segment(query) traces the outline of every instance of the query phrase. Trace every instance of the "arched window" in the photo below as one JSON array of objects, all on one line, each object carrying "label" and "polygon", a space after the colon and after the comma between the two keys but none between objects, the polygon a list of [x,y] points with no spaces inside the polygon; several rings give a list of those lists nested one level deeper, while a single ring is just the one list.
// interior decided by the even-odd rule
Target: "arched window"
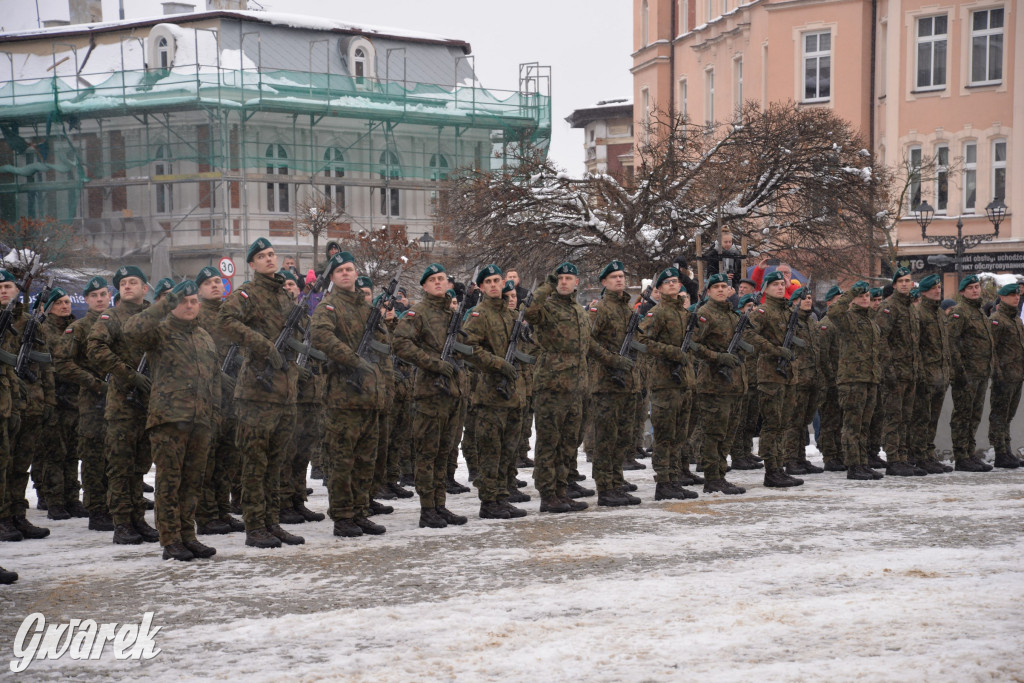
[{"label": "arched window", "polygon": [[[168,214],[173,213],[173,194],[174,186],[170,183],[159,183],[155,183],[155,212],[159,214]],[[173,168],[171,151],[169,145],[158,145],[154,157],[153,176],[160,176],[173,174]]]},{"label": "arched window", "polygon": [[169,69],[171,65],[171,60],[170,49],[168,41],[165,37],[161,37],[158,39],[156,49],[159,68],[164,69]]},{"label": "arched window", "polygon": [[366,37],[359,36],[351,39],[347,45],[347,55],[350,73],[356,86],[368,86],[376,76],[375,69],[375,50],[373,45]]},{"label": "arched window", "polygon": [[[340,148],[333,147],[325,149],[324,158],[324,175],[329,179],[342,179],[345,175],[344,156]],[[344,211],[346,206],[345,199],[345,186],[334,182],[329,182],[324,184],[324,193],[328,201],[335,211]]]},{"label": "arched window", "polygon": [[381,153],[379,176],[384,182],[384,186],[381,191],[380,210],[381,215],[395,217],[400,216],[401,202],[399,189],[389,187],[389,181],[402,178],[399,158],[394,151],[388,150]]},{"label": "arched window", "polygon": [[[268,212],[287,213],[290,209],[290,185],[286,182],[268,182],[266,186],[267,192],[267,208]],[[269,144],[266,150],[266,175],[278,175],[289,176],[288,155],[286,149],[281,144]]]},{"label": "arched window", "polygon": [[356,80],[356,84],[364,84],[367,71],[367,59],[365,50],[358,48],[353,52],[353,75]]}]

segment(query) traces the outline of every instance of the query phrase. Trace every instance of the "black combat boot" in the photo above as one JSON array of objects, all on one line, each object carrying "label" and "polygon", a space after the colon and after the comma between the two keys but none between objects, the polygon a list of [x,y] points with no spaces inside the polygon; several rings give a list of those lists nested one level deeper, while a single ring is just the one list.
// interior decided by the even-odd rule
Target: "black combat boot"
[{"label": "black combat boot", "polygon": [[785,465],[785,472],[790,475],[805,475],[811,473],[805,466],[802,461],[791,461]]},{"label": "black combat boot", "polygon": [[588,497],[595,495],[595,491],[591,489],[581,486],[578,482],[572,481],[567,483],[566,493],[569,498],[574,499]]},{"label": "black combat boot", "polygon": [[499,499],[496,503],[508,511],[510,518],[521,518],[527,516],[527,511],[509,504],[509,499],[505,498],[506,499]]},{"label": "black combat boot", "polygon": [[637,461],[634,457],[628,457],[623,462],[622,468],[624,471],[637,470],[642,470],[646,469],[646,465]]},{"label": "black combat boot", "polygon": [[279,512],[279,524],[300,524],[306,521],[305,517],[293,508],[282,508]]},{"label": "black combat boot", "polygon": [[755,459],[749,455],[739,455],[731,457],[732,463],[732,468],[736,470],[748,470],[763,469],[763,463]]},{"label": "black combat boot", "polygon": [[369,515],[371,516],[385,514],[390,514],[394,512],[393,506],[384,504],[370,498],[369,507]]},{"label": "black combat boot", "polygon": [[259,529],[247,530],[245,544],[247,546],[259,548],[280,548],[283,542],[273,535],[265,528],[257,528]]},{"label": "black combat boot", "polygon": [[656,484],[655,501],[664,500],[680,500],[698,498],[698,494],[688,490],[680,486],[674,486],[672,482],[661,482]]},{"label": "black combat boot", "polygon": [[852,480],[871,481],[876,480],[867,466],[857,465],[853,465],[847,469],[847,479]]},{"label": "black combat boot", "polygon": [[916,476],[915,468],[908,463],[904,462],[889,462],[886,468],[885,474],[891,476],[898,476],[905,477]]},{"label": "black combat boot", "polygon": [[435,508],[421,508],[421,513],[419,521],[419,527],[423,528],[427,527],[432,528],[444,528],[448,526],[447,522],[438,514]]},{"label": "black combat boot", "polygon": [[797,486],[802,484],[803,480],[792,477],[788,475],[781,469],[770,468],[766,470],[764,477],[764,487],[781,488]]},{"label": "black combat boot", "polygon": [[723,478],[716,480],[707,480],[704,485],[703,490],[706,493],[711,493],[720,492],[729,495],[736,495],[745,493],[746,489],[742,487],[734,485]]},{"label": "black combat boot", "polygon": [[847,471],[848,468],[841,461],[834,459],[824,459],[824,470],[828,472],[838,472]]},{"label": "black combat boot", "polygon": [[524,488],[527,486],[527,482],[523,480],[516,478],[515,483],[517,488]]},{"label": "black combat boot", "polygon": [[510,519],[511,516],[508,510],[497,502],[482,502],[479,511],[479,517],[482,519]]},{"label": "black combat boot", "polygon": [[570,507],[572,512],[578,512],[589,508],[588,504],[584,501],[570,498],[566,495],[560,495],[559,498],[562,502],[567,503]]},{"label": "black combat boot", "polygon": [[533,468],[535,464],[534,460],[525,455],[523,455],[518,457],[517,464],[517,468],[520,469]]},{"label": "black combat boot", "polygon": [[326,519],[326,515],[323,513],[316,512],[309,509],[304,503],[300,503],[293,508],[308,522],[318,522]]},{"label": "black combat boot", "polygon": [[21,533],[25,539],[41,539],[50,535],[50,529],[42,527],[38,527],[28,521],[26,517],[23,515],[14,517],[14,525]]},{"label": "black combat boot", "polygon": [[878,452],[875,452],[874,454],[868,457],[867,467],[874,469],[885,469],[888,467],[889,463],[878,455]]},{"label": "black combat boot", "polygon": [[190,561],[196,558],[194,554],[180,542],[175,542],[163,547],[163,559],[165,560],[172,559],[180,561]]},{"label": "black combat boot", "polygon": [[301,545],[305,543],[305,541],[303,537],[293,534],[285,530],[278,524],[266,526],[267,531],[273,536],[280,540],[283,544],[290,545]]},{"label": "black combat boot", "polygon": [[686,469],[682,471],[677,479],[677,482],[684,486],[688,486],[704,484],[706,479],[687,469]]},{"label": "black combat boot", "polygon": [[228,523],[217,519],[201,524],[197,524],[196,533],[199,535],[218,535],[231,533],[232,529]]},{"label": "black combat boot", "polygon": [[977,472],[987,472],[993,468],[982,461],[977,460],[973,458],[963,458],[957,460],[955,466],[956,471]]},{"label": "black combat boot", "polygon": [[14,524],[13,518],[8,518],[6,519],[0,519],[0,541],[7,542],[15,542],[23,540],[24,537]]},{"label": "black combat boot", "polygon": [[182,541],[182,544],[187,549],[197,558],[204,559],[208,559],[216,554],[216,549],[213,548],[202,543],[197,540]]},{"label": "black combat boot", "polygon": [[519,503],[528,502],[531,500],[531,496],[519,490],[518,488],[510,487],[508,490],[508,501],[511,503]]},{"label": "black combat boot", "polygon": [[871,475],[874,479],[879,480],[884,478],[884,474],[872,468],[868,465],[860,465],[861,469],[865,472]]},{"label": "black combat boot", "polygon": [[5,570],[4,568],[0,567],[0,584],[5,585],[9,585],[15,583],[19,578],[17,573],[12,571]]},{"label": "black combat boot", "polygon": [[310,477],[316,479],[323,481],[325,478],[325,474],[323,470],[320,466],[311,466]]},{"label": "black combat boot", "polygon": [[68,512],[75,518],[89,518],[90,514],[81,501],[77,499],[74,499],[65,506]]},{"label": "black combat boot", "polygon": [[115,527],[113,537],[113,544],[135,545],[142,544],[143,540],[142,536],[136,531],[132,525],[128,524],[126,525],[122,524]]},{"label": "black combat boot", "polygon": [[36,492],[37,498],[36,509],[42,511],[48,511],[48,504],[44,497],[37,491]]},{"label": "black combat boot", "polygon": [[225,523],[229,526],[232,533],[237,532],[245,532],[245,523],[229,514],[224,514],[218,520]]},{"label": "black combat boot", "polygon": [[111,516],[105,511],[94,513],[90,513],[88,529],[99,531],[113,531],[115,527]]},{"label": "black combat boot", "polygon": [[635,485],[630,485],[634,487],[632,489],[628,489],[624,487],[617,487],[620,493],[627,501],[628,505],[638,505],[642,502],[640,498],[636,496],[631,495],[631,491],[635,491],[636,489]]},{"label": "black combat boot", "polygon": [[918,461],[917,466],[925,470],[929,474],[941,474],[946,473],[946,469],[942,465],[935,461],[931,460],[923,460]]},{"label": "black combat boot", "polygon": [[341,519],[334,522],[333,535],[341,537],[355,537],[362,536],[364,532],[354,521],[353,519]]},{"label": "black combat boot", "polygon": [[144,506],[147,511],[151,511],[155,509],[154,501],[147,498],[143,498]]},{"label": "black combat boot", "polygon": [[598,506],[617,507],[629,505],[629,501],[625,498],[624,492],[616,488],[605,491],[599,491],[597,504]]},{"label": "black combat boot", "polygon": [[644,459],[652,457],[652,452],[649,450],[639,446],[636,446],[635,452],[634,459]]},{"label": "black combat boot", "polygon": [[402,486],[409,487],[415,487],[415,479],[413,474],[404,474],[399,477],[399,482]]},{"label": "black combat boot", "polygon": [[142,492],[145,493],[153,493],[154,491],[154,487],[144,481],[142,483]]},{"label": "black combat boot", "polygon": [[824,472],[824,468],[816,466],[804,457],[799,461],[805,471],[804,474],[819,474]]},{"label": "black combat boot", "polygon": [[382,525],[376,523],[365,517],[356,517],[351,521],[362,530],[364,534],[373,535],[381,535],[386,532],[386,528]]},{"label": "black combat boot", "polygon": [[383,500],[393,500],[397,499],[397,495],[392,491],[390,487],[385,484],[377,488],[372,497]]},{"label": "black combat boot", "polygon": [[998,468],[1015,469],[1021,467],[1021,462],[1015,457],[1008,453],[997,453],[995,457],[994,466]]},{"label": "black combat boot", "polygon": [[543,497],[540,506],[540,512],[563,513],[571,512],[573,507],[556,496]]},{"label": "black combat boot", "polygon": [[629,482],[624,482],[626,483],[618,487],[623,491],[628,493],[637,491],[638,489],[637,485],[633,484]]},{"label": "black combat boot", "polygon": [[453,477],[448,480],[446,488],[447,493],[451,495],[457,495],[470,492],[470,488],[465,486],[458,482]]},{"label": "black combat boot", "polygon": [[442,505],[435,508],[438,515],[449,525],[463,525],[468,522],[468,518],[465,516],[459,515],[452,512]]},{"label": "black combat boot", "polygon": [[392,482],[387,485],[390,490],[395,494],[397,498],[403,499],[412,498],[414,493],[405,488],[398,482]]},{"label": "black combat boot", "polygon": [[157,530],[152,527],[144,520],[133,522],[133,526],[137,533],[142,537],[145,542],[159,542],[159,534]]},{"label": "black combat boot", "polygon": [[580,482],[585,481],[587,477],[582,474],[578,472],[574,474],[570,473],[569,476],[569,481],[575,481]]},{"label": "black combat boot", "polygon": [[47,518],[52,520],[59,521],[70,519],[72,516],[62,504],[52,503],[48,508]]}]

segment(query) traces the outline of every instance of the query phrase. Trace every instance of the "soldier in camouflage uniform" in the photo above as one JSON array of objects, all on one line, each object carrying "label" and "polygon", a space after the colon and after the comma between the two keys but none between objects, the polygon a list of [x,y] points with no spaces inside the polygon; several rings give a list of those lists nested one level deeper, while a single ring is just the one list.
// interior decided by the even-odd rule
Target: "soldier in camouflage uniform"
[{"label": "soldier in camouflage uniform", "polygon": [[[378,430],[378,441],[375,450],[373,479],[371,489],[370,511],[372,515],[393,513],[395,508],[378,502],[375,498],[380,497],[392,500],[398,496],[386,485],[388,465],[390,458],[390,444],[391,418],[396,390],[396,381],[392,354],[378,354],[376,361],[381,371],[384,384],[385,402],[380,412]],[[381,309],[381,324],[379,330],[384,338],[384,344],[390,347],[392,342],[390,329],[387,324],[390,319],[394,319],[394,309],[390,307]],[[366,301],[372,307],[381,308],[381,294],[374,300],[372,294],[372,281],[364,276],[358,279],[369,285],[361,290],[366,294]]]},{"label": "soldier in camouflage uniform", "polygon": [[885,418],[882,439],[887,458],[886,474],[893,476],[907,476],[924,475],[928,472],[909,463],[911,421],[916,393],[915,383],[920,370],[920,325],[917,311],[913,306],[909,291],[914,287],[909,268],[899,267],[893,275],[893,292],[882,304],[873,316],[881,334],[882,375],[885,379],[883,389]]},{"label": "soldier in camouflage uniform", "polygon": [[[15,542],[23,539],[21,532],[16,528],[9,514],[7,480],[13,457],[8,438],[8,424],[13,413],[13,368],[6,364],[0,364],[0,542]],[[17,294],[18,290],[14,276],[5,270],[0,269],[0,307],[4,308]],[[18,580],[18,573],[0,568],[0,584],[12,584]],[[6,351],[10,351],[8,340],[1,338],[9,335],[0,335],[0,343]]]},{"label": "soldier in camouflage uniform", "polygon": [[194,511],[204,476],[215,413],[220,407],[220,365],[216,346],[212,338],[196,321],[201,306],[194,281],[186,280],[165,293],[159,301],[125,322],[122,332],[127,343],[146,352],[153,381],[148,403],[146,426],[156,467],[155,514],[164,559],[187,560],[212,557],[216,551],[196,539]]},{"label": "soldier in camouflage uniform", "polygon": [[578,270],[574,264],[566,262],[560,265],[537,289],[524,317],[533,329],[535,339],[541,350],[534,374],[534,404],[537,432],[535,454],[534,481],[541,498],[540,511],[560,513],[581,509],[578,502],[567,497],[567,486],[571,467],[576,461],[582,421],[582,401],[588,389],[587,358],[591,341],[590,323],[585,311],[576,301],[576,289],[579,283]]},{"label": "soldier in camouflage uniform", "polygon": [[477,274],[476,283],[483,295],[481,302],[470,311],[465,325],[466,343],[474,349],[470,361],[478,369],[472,401],[476,418],[475,430],[477,475],[474,481],[481,502],[479,516],[484,519],[506,519],[525,516],[527,512],[508,503],[509,494],[508,471],[514,466],[520,437],[524,385],[516,366],[504,359],[516,320],[502,296],[505,280],[501,269],[492,263]]},{"label": "soldier in camouflage uniform", "polygon": [[842,445],[848,480],[878,480],[884,476],[870,468],[867,449],[867,434],[880,379],[879,330],[873,319],[870,304],[870,289],[866,282],[858,281],[849,291],[842,295],[829,311],[829,317],[839,338],[837,376],[839,399],[843,417],[842,434]]},{"label": "soldier in camouflage uniform", "polygon": [[689,419],[692,390],[696,384],[691,355],[681,349],[691,314],[686,309],[684,299],[679,296],[681,281],[678,269],[671,267],[659,273],[655,283],[660,295],[660,303],[648,312],[642,328],[641,342],[646,345],[652,362],[651,375],[651,418],[654,429],[654,450],[652,458],[656,484],[655,500],[697,498],[697,494],[682,487],[693,483],[692,479],[682,480],[683,473],[688,470],[689,462],[683,463],[685,442],[689,432]]},{"label": "soldier in camouflage uniform", "polygon": [[1020,289],[1018,283],[1006,284],[998,290],[999,302],[991,317],[991,329],[994,347],[995,359],[990,399],[989,440],[995,451],[995,467],[1014,469],[1020,467],[1021,463],[1011,450],[1010,424],[1015,415],[1020,402],[1022,385],[1024,381],[1024,326],[1019,315]]},{"label": "soldier in camouflage uniform", "polygon": [[445,507],[447,488],[448,461],[456,438],[455,429],[461,404],[462,385],[455,366],[440,358],[452,314],[446,272],[440,264],[434,263],[427,267],[419,280],[424,293],[423,300],[415,304],[398,323],[393,341],[396,356],[417,367],[413,395],[415,402],[413,429],[415,449],[415,484],[421,507],[419,527],[442,528],[449,524],[464,525],[468,518],[453,513]]},{"label": "soldier in camouflage uniform", "polygon": [[933,274],[922,278],[918,287],[921,297],[918,311],[920,326],[920,349],[921,369],[916,386],[916,393],[910,438],[911,456],[915,464],[932,474],[952,471],[952,467],[940,463],[936,457],[934,440],[940,415],[950,379],[950,363],[947,316],[940,308],[941,297],[940,276]]},{"label": "soldier in camouflage uniform", "polygon": [[[879,456],[883,441],[883,432],[887,418],[885,407],[884,381],[879,383],[875,403],[868,430],[868,465],[872,468],[888,468],[888,463]],[[882,307],[884,288],[870,288],[872,316],[876,316],[878,311]],[[888,349],[884,345],[879,350],[881,362],[885,367]]]},{"label": "soldier in camouflage uniform", "polygon": [[146,277],[138,267],[124,266],[116,272],[112,282],[120,294],[117,305],[110,311],[102,314],[93,326],[87,341],[89,361],[99,372],[110,375],[104,416],[107,423],[105,443],[108,455],[108,508],[115,525],[113,541],[119,544],[135,544],[159,541],[159,533],[146,523],[142,481],[152,464],[149,439],[145,429],[148,397],[151,387],[151,378],[137,370],[144,352],[124,338],[123,329],[128,319],[149,306],[144,297],[148,289]]},{"label": "soldier in camouflage uniform", "polygon": [[[521,491],[519,487],[518,470],[520,466],[532,467],[532,461],[527,456],[529,449],[528,439],[531,432],[531,427],[520,424],[520,433],[516,438],[516,457],[509,464],[503,475],[503,479],[509,496],[508,503],[530,502],[531,496]],[[530,331],[524,317],[522,321],[522,331],[519,338],[519,350],[524,354],[535,359],[533,363],[519,363],[518,370],[523,389],[520,417],[521,422],[528,419],[532,422],[532,379],[538,350],[529,337]],[[517,318],[520,310],[518,298],[518,289],[512,279],[506,281],[501,293],[511,314]],[[523,450],[523,438],[527,439],[526,450]],[[530,464],[524,465],[524,459]]]},{"label": "soldier in camouflage uniform", "polygon": [[822,454],[826,471],[845,471],[841,442],[842,410],[839,403],[837,377],[839,353],[839,343],[838,332],[831,316],[832,307],[843,293],[839,286],[832,286],[827,293],[825,300],[827,312],[818,325],[821,340],[820,351],[824,385],[824,390],[820,410],[820,424],[818,448]]},{"label": "soldier in camouflage uniform", "polygon": [[65,380],[73,383],[79,388],[75,399],[78,411],[76,435],[76,452],[81,461],[81,478],[83,490],[83,500],[89,519],[89,530],[114,531],[114,525],[107,508],[107,455],[104,445],[104,414],[107,386],[100,371],[90,363],[87,353],[87,340],[93,326],[101,314],[109,308],[110,297],[106,281],[101,277],[93,277],[82,292],[89,309],[86,315],[70,324],[54,348],[54,361],[57,372]]},{"label": "soldier in camouflage uniform", "polygon": [[[748,387],[737,408],[739,414],[736,431],[730,451],[732,468],[738,470],[749,470],[762,469],[764,465],[759,457],[753,455],[753,440],[756,435],[760,413],[756,371],[758,354],[756,352],[744,354],[743,360],[748,381]],[[738,314],[749,313],[760,301],[761,297],[759,292],[743,294],[739,297],[737,310]]]},{"label": "soldier in camouflage uniform", "polygon": [[993,372],[995,356],[991,330],[992,326],[982,310],[981,283],[976,275],[968,275],[960,281],[958,302],[948,313],[950,350],[951,354],[953,409],[951,419],[951,432],[956,471],[986,472],[992,469],[981,456],[975,454],[976,434],[980,421],[989,380]]},{"label": "soldier in camouflage uniform", "polygon": [[768,487],[790,487],[800,485],[804,482],[786,473],[784,468],[786,452],[786,432],[793,413],[796,409],[795,398],[796,377],[791,366],[784,377],[776,370],[780,359],[793,361],[795,353],[783,344],[790,315],[790,303],[785,296],[787,284],[781,271],[774,271],[763,278],[765,302],[754,308],[750,315],[751,324],[748,340],[758,351],[757,379],[762,422],[759,451],[765,465],[764,485]]},{"label": "soldier in camouflage uniform", "polygon": [[275,347],[275,341],[283,330],[290,312],[295,303],[283,289],[284,279],[277,274],[277,255],[268,239],[260,237],[251,244],[247,252],[247,262],[254,271],[252,279],[233,291],[221,305],[216,322],[230,342],[240,344],[246,351],[236,382],[235,393],[237,421],[235,444],[243,459],[241,500],[246,533],[246,545],[261,548],[271,548],[305,543],[303,538],[286,531],[279,524],[281,467],[291,453],[296,413],[297,384],[301,368],[287,360]]},{"label": "soldier in camouflage uniform", "polygon": [[[398,498],[411,498],[415,494],[402,486],[401,481],[405,475],[412,477],[412,396],[415,367],[399,359],[393,353],[392,362],[396,374],[395,383],[395,393],[390,418],[390,433],[386,436],[389,440],[388,453],[387,486]],[[384,321],[393,339],[398,322],[405,312],[403,311]]]},{"label": "soldier in camouflage uniform", "polygon": [[823,469],[813,465],[807,460],[805,447],[808,440],[807,426],[812,422],[819,405],[822,388],[820,349],[821,343],[820,331],[812,316],[813,300],[810,290],[803,287],[791,294],[791,301],[799,307],[796,336],[806,342],[806,346],[796,348],[791,370],[795,381],[794,390],[794,408],[785,443],[786,470],[790,474],[820,474]]}]

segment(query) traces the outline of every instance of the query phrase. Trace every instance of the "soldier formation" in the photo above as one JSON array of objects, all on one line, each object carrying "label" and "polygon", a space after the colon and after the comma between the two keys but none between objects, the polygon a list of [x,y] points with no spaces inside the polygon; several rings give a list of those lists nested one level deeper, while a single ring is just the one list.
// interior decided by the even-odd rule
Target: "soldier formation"
[{"label": "soldier formation", "polygon": [[[585,307],[578,303],[579,271],[565,262],[531,292],[519,286],[518,275],[492,264],[476,272],[468,289],[456,284],[441,264],[430,264],[418,280],[423,293],[412,305],[396,279],[374,297],[374,283],[359,274],[354,257],[331,242],[327,261],[303,279],[279,266],[272,243],[260,237],[247,250],[253,278],[226,297],[218,271],[205,266],[193,280],[157,282],[149,304],[147,276],[133,265],[117,269],[111,283],[93,277],[83,290],[89,313],[75,321],[67,291],[55,287],[29,311],[12,274],[0,269],[0,456],[0,540],[42,539],[51,532],[26,520],[29,475],[49,519],[88,518],[89,530],[112,532],[114,544],[160,543],[164,559],[189,560],[216,554],[197,537],[244,531],[246,545],[266,549],[305,541],[281,526],[326,519],[307,507],[307,471],[325,482],[335,536],[384,535],[385,527],[371,518],[394,510],[377,499],[419,497],[419,527],[440,528],[469,521],[446,507],[447,496],[470,491],[454,479],[460,444],[485,520],[525,517],[519,467],[532,467],[542,513],[583,511],[595,491],[582,486],[576,455],[586,440],[599,507],[640,504],[623,470],[637,469],[645,421],[651,419],[656,500],[686,500],[704,493],[745,494],[726,478],[729,469],[764,469],[764,486],[789,488],[826,469],[863,481],[899,476],[992,470],[974,449],[982,408],[991,383],[990,437],[997,467],[1019,468],[1008,433],[1024,385],[1024,337],[1018,284],[1003,286],[991,316],[985,314],[978,277],[963,278],[955,306],[943,310],[938,275],[927,275],[915,286],[908,269],[897,269],[887,298],[864,282],[826,294],[827,313],[817,320],[810,290],[791,280],[785,267],[738,281],[725,259],[704,284],[704,300],[697,302],[686,268],[667,267],[633,303],[624,264],[614,260],[598,273],[603,295]],[[953,394],[953,468],[940,462],[933,443],[947,387]],[[807,461],[808,428],[818,413],[824,469]],[[145,498],[144,476],[156,464],[155,506]],[[533,424],[537,430],[533,462],[528,455]],[[18,575],[0,569],[0,582],[11,583]],[[145,522],[146,509],[154,509],[156,529]],[[760,428],[759,455],[751,447]]]}]

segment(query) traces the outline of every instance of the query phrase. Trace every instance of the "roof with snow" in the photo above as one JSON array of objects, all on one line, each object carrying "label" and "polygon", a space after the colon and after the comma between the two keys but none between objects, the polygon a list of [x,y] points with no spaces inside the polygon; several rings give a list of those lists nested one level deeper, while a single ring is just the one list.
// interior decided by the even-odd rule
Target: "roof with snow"
[{"label": "roof with snow", "polygon": [[633,113],[633,100],[624,98],[599,101],[596,105],[575,110],[564,120],[574,128],[581,128],[594,121],[606,119],[626,117],[632,119]]}]

